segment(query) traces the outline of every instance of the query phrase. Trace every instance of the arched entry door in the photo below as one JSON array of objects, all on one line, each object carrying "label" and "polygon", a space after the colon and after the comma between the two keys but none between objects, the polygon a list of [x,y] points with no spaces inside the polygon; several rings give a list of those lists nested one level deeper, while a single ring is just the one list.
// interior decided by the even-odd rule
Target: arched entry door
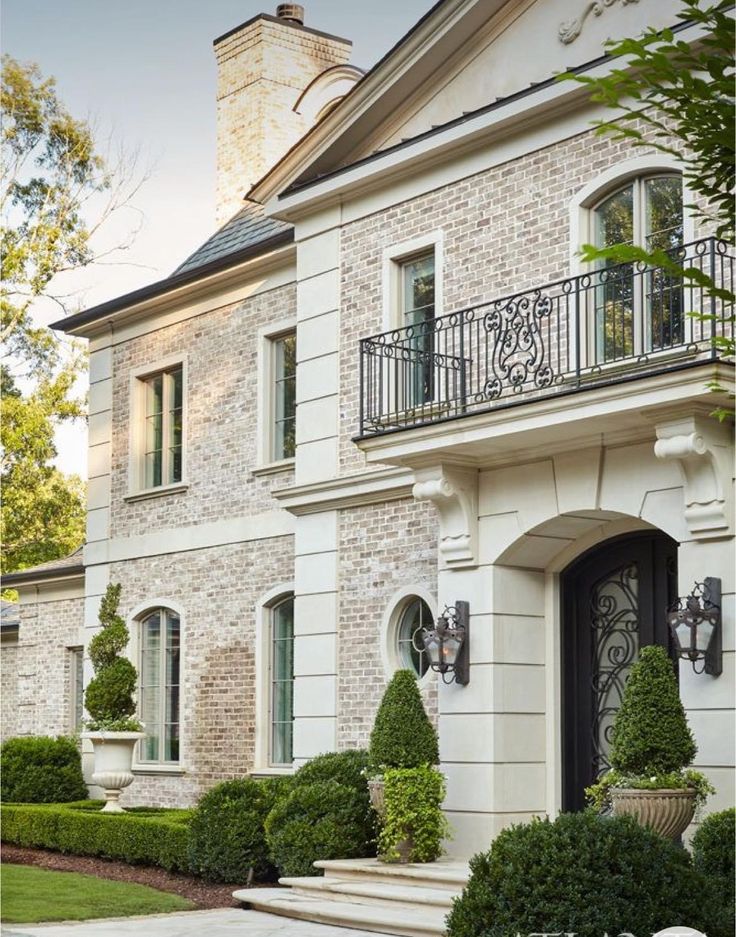
[{"label": "arched entry door", "polygon": [[628,672],[642,646],[658,644],[671,649],[665,610],[676,598],[676,542],[662,533],[643,532],[609,540],[578,558],[562,575],[562,663],[563,693],[562,744],[563,766],[562,804],[565,811],[583,809],[584,789],[609,767],[610,734]]}]

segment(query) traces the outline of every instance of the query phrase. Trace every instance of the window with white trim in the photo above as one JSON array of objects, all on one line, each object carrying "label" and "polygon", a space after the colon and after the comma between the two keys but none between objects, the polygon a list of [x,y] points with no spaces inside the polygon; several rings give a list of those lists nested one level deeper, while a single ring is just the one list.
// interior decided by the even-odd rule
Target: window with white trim
[{"label": "window with white trim", "polygon": [[141,392],[140,397],[139,416],[143,423],[140,438],[140,462],[138,476],[139,488],[150,489],[181,483],[183,479],[183,421],[184,403],[183,368],[180,363],[171,367],[137,379]]},{"label": "window with white trim", "polygon": [[426,601],[418,596],[409,596],[402,603],[398,612],[395,635],[397,655],[402,668],[413,670],[419,679],[424,676],[429,669],[429,659],[421,638],[423,628],[433,628],[433,615]]},{"label": "window with white trim", "polygon": [[294,458],[295,453],[296,369],[296,332],[294,331],[270,339],[273,359],[272,370],[271,407],[272,411],[271,448],[270,459],[275,462]]},{"label": "window with white trim", "polygon": [[270,611],[269,688],[269,763],[274,766],[292,765],[293,757],[293,721],[294,651],[294,602],[293,595],[288,595],[271,606]]},{"label": "window with white trim", "polygon": [[166,764],[179,762],[180,716],[181,628],[179,615],[171,609],[157,607],[139,620],[139,709],[146,736],[140,743],[138,762]]},{"label": "window with white trim", "polygon": [[83,727],[84,695],[83,678],[83,659],[84,651],[83,647],[72,647],[68,649],[70,665],[70,727],[72,732],[76,733],[81,731]]}]

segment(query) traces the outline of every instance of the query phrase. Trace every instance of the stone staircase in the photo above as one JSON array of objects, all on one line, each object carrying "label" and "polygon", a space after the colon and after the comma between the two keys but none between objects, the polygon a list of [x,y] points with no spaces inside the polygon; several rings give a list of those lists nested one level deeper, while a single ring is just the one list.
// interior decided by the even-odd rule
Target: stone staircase
[{"label": "stone staircase", "polygon": [[452,899],[462,891],[469,877],[468,863],[457,860],[446,859],[427,864],[384,864],[375,859],[323,860],[314,864],[324,872],[322,877],[281,878],[279,883],[287,888],[250,888],[234,892],[235,899],[257,910],[289,917],[403,937],[440,937],[445,934],[444,921],[452,905]]}]

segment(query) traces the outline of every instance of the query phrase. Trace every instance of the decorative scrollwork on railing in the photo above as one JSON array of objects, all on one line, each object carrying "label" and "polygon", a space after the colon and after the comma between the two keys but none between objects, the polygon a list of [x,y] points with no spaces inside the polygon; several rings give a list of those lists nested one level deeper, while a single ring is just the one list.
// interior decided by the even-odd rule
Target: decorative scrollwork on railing
[{"label": "decorative scrollwork on railing", "polygon": [[489,373],[486,378],[484,392],[486,399],[493,400],[502,396],[506,388],[517,394],[531,387],[539,389],[550,386],[555,378],[554,370],[546,360],[544,343],[541,335],[540,322],[549,317],[552,307],[552,302],[549,296],[536,291],[521,296],[495,302],[485,316],[483,322],[491,347],[489,358]]}]

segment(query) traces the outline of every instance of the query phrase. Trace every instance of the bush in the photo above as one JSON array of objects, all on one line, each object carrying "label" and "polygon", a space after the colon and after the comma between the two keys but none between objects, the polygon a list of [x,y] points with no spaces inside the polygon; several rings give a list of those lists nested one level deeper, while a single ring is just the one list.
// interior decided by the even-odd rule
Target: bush
[{"label": "bush", "polygon": [[[188,854],[189,832],[188,817],[177,816],[167,817],[168,811],[157,811],[155,815],[138,815],[133,811],[120,814],[106,814],[99,811],[92,812],[87,804],[78,807],[50,805],[10,805],[2,807],[2,840],[16,845],[44,848],[76,855],[99,856],[120,860],[133,864],[155,865],[171,871],[189,871]],[[180,810],[171,814],[182,814]]]},{"label": "bush", "polygon": [[703,820],[692,839],[693,862],[696,869],[705,875],[712,885],[714,906],[719,910],[721,919],[719,924],[725,934],[733,935],[736,930],[736,898],[735,889],[736,872],[735,853],[736,831],[736,808],[730,809],[711,814]]},{"label": "bush", "polygon": [[263,823],[285,786],[280,779],[265,781],[243,778],[224,782],[211,789],[199,801],[191,823],[189,853],[191,870],[208,880],[235,883],[249,883],[255,878],[264,878],[272,871]]},{"label": "bush", "polygon": [[382,858],[386,861],[398,861],[399,854],[396,848],[398,843],[410,836],[412,841],[412,848],[408,859],[412,862],[431,862],[438,858],[442,851],[442,839],[448,832],[448,825],[440,808],[445,795],[445,787],[443,775],[434,768],[425,765],[417,768],[401,768],[389,769],[384,773],[385,791],[385,818],[379,841]]},{"label": "bush", "polygon": [[96,675],[89,683],[85,692],[85,704],[90,717],[87,727],[92,730],[131,731],[140,730],[140,722],[133,717],[136,708],[133,696],[137,680],[137,671],[133,664],[122,655],[128,643],[129,634],[123,619],[117,613],[120,598],[121,586],[109,584],[101,602],[99,617],[102,628],[89,642],[89,653]]},{"label": "bush", "polygon": [[641,649],[638,661],[633,666],[625,686],[621,704],[613,725],[610,757],[611,767],[625,775],[653,776],[681,770],[691,764],[697,751],[680,698],[671,660],[663,647],[649,646]]},{"label": "bush", "polygon": [[708,882],[694,869],[686,851],[643,827],[630,817],[604,818],[589,812],[562,815],[554,822],[538,820],[504,830],[493,843],[490,850],[471,859],[471,877],[461,897],[456,900],[447,921],[447,937],[508,937],[509,933],[558,932],[594,935],[627,933],[653,934],[677,921],[716,936],[703,901]]},{"label": "bush", "polygon": [[287,797],[278,801],[266,819],[265,830],[271,858],[283,876],[305,876],[320,874],[313,866],[314,861],[341,858],[357,858],[375,855],[372,821],[367,815],[363,796],[356,790],[331,779],[295,785]]},{"label": "bush", "polygon": [[322,754],[310,760],[300,767],[293,777],[293,783],[298,784],[332,780],[360,791],[365,791],[368,797],[367,781],[364,773],[368,765],[368,754],[366,750],[359,749]]},{"label": "bush", "polygon": [[80,754],[74,739],[61,736],[57,737],[37,736],[10,739],[3,744],[0,754],[1,792],[2,802],[31,803],[62,803],[81,799],[87,797],[87,787],[83,779]]},{"label": "bush", "polygon": [[423,765],[436,765],[439,761],[437,735],[428,718],[421,699],[415,675],[410,670],[397,670],[386,689],[376,716],[370,739],[369,756],[371,770],[380,773],[386,768],[411,768]]}]

